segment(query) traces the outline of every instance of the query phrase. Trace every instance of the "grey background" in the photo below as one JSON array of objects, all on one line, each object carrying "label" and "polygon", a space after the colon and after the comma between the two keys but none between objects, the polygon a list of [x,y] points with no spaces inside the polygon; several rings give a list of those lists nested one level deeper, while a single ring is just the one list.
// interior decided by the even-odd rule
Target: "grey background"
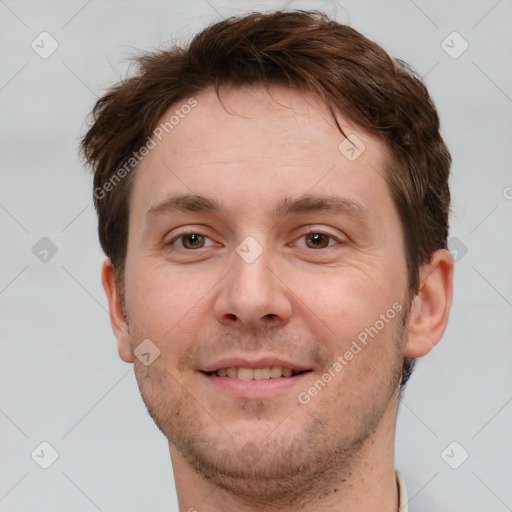
[{"label": "grey background", "polygon": [[[252,10],[279,8],[281,2],[208,0],[168,1],[0,1],[0,105],[1,109],[0,268],[1,353],[0,364],[0,511],[167,511],[178,510],[167,442],[145,411],[131,367],[119,359],[100,279],[101,253],[97,239],[90,177],[82,168],[76,154],[78,136],[85,131],[85,119],[99,94],[128,71],[126,59],[143,49],[156,47],[171,39],[184,40],[215,19]],[[512,198],[511,148],[512,82],[512,0],[436,1],[421,0],[295,2],[289,8],[320,8],[377,41],[391,54],[412,64],[425,79],[439,109],[445,137],[453,156],[451,246],[457,253],[454,302],[449,326],[442,342],[417,367],[400,405],[397,430],[396,465],[407,480],[411,511],[476,511],[497,512],[512,510],[512,376],[512,289],[511,240]],[[470,44],[459,58],[450,57],[440,44],[455,30]],[[60,46],[44,60],[30,46],[46,30]],[[50,451],[39,446],[45,440],[58,452],[58,459],[46,470],[34,461],[48,461]],[[43,236],[51,240],[57,252],[40,253]],[[452,36],[447,41],[452,53],[461,50],[462,40]]]}]

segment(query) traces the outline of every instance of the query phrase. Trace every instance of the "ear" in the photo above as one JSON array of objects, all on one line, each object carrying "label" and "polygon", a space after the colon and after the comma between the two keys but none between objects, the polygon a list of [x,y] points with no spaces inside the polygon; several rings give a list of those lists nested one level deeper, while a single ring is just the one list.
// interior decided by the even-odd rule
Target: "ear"
[{"label": "ear", "polygon": [[425,356],[439,342],[446,329],[453,295],[453,279],[454,261],[450,252],[444,248],[434,253],[429,263],[423,266],[420,271],[420,283],[418,292],[413,300],[408,325],[408,338],[405,349],[405,356],[415,358]]},{"label": "ear", "polygon": [[112,328],[118,342],[118,352],[121,359],[128,363],[134,362],[130,347],[130,340],[128,331],[128,327],[124,313],[123,305],[115,283],[114,272],[110,259],[108,257],[104,262],[102,268],[102,282],[109,304],[110,320]]}]

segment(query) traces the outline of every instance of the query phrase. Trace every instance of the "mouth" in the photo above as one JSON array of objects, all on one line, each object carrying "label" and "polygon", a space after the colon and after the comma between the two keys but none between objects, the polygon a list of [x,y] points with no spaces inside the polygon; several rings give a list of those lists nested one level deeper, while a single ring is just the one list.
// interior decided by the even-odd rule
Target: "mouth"
[{"label": "mouth", "polygon": [[207,372],[202,372],[209,376],[220,377],[225,377],[230,379],[247,380],[265,380],[285,378],[291,378],[312,371],[311,369],[303,370],[296,370],[288,367],[276,366],[269,366],[261,368],[237,367],[230,366]]},{"label": "mouth", "polygon": [[277,361],[273,358],[257,361],[250,361],[243,359],[227,359],[213,364],[209,368],[205,368],[199,371],[199,375],[203,375],[206,384],[214,390],[233,397],[247,399],[267,399],[297,388],[296,392],[305,387],[304,381],[313,370],[309,368],[301,367],[290,362],[282,361]]}]

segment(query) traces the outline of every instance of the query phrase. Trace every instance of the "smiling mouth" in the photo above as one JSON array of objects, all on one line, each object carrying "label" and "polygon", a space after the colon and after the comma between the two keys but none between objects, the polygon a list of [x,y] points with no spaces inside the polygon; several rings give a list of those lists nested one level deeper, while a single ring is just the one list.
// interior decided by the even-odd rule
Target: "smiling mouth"
[{"label": "smiling mouth", "polygon": [[270,366],[272,367],[258,368],[235,367],[223,368],[209,372],[202,372],[210,376],[224,377],[242,380],[265,380],[283,378],[281,377],[288,378],[312,371],[311,369],[298,371],[289,368],[277,366]]}]

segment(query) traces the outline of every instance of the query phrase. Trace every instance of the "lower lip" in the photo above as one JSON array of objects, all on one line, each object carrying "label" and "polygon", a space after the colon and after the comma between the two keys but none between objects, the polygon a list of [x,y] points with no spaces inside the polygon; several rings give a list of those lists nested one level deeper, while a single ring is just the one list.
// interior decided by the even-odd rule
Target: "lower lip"
[{"label": "lower lip", "polygon": [[244,398],[268,398],[290,389],[304,381],[311,372],[307,372],[291,377],[286,377],[274,378],[263,380],[248,380],[226,377],[220,377],[213,374],[209,375],[199,372],[202,377],[207,379],[214,386],[237,397]]}]

